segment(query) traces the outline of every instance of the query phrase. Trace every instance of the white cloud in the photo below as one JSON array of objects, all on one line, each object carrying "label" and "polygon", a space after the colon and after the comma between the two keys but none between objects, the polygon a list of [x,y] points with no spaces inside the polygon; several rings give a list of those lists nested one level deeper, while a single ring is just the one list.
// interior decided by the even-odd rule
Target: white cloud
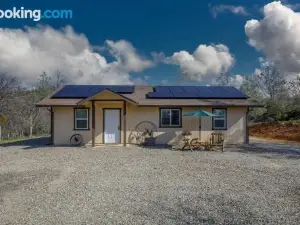
[{"label": "white cloud", "polygon": [[165,60],[166,63],[179,65],[183,76],[188,80],[200,81],[204,81],[211,80],[216,76],[223,72],[226,72],[234,63],[234,57],[230,53],[228,47],[222,44],[216,45],[199,45],[197,49],[191,54],[186,51],[175,52],[171,57],[167,57]]},{"label": "white cloud", "polygon": [[162,52],[151,52],[152,57],[154,62],[156,63],[160,63],[165,61],[166,57],[164,53]]},{"label": "white cloud", "polygon": [[144,70],[152,65],[151,61],[145,59],[138,55],[134,47],[128,42],[123,40],[114,42],[109,40],[106,47],[116,59],[115,61],[108,63],[106,59],[98,53],[94,52],[93,48],[86,37],[82,34],[78,34],[69,26],[60,30],[56,30],[48,26],[40,26],[33,28],[28,27],[25,29],[0,29],[0,71],[5,72],[16,77],[22,82],[24,86],[31,86],[35,83],[38,76],[44,71],[51,76],[58,72],[64,75],[66,80],[71,83],[82,84],[128,84],[133,82],[130,77],[129,72],[133,71],[136,72]]},{"label": "white cloud", "polygon": [[122,67],[124,69],[127,71],[140,72],[154,65],[153,64],[150,60],[147,60],[138,55],[136,50],[132,45],[132,44],[124,40],[122,40],[115,42],[108,40],[107,39],[106,43],[108,46],[109,52],[110,52],[112,56],[114,56]]},{"label": "white cloud", "polygon": [[232,86],[239,88],[240,88],[240,87],[244,81],[245,80],[244,76],[242,76],[238,74],[233,76],[231,77],[230,77],[229,81],[229,85]]},{"label": "white cloud", "polygon": [[220,5],[215,5],[213,6],[209,5],[210,11],[213,17],[215,18],[219,15],[217,14],[228,12],[238,15],[242,15],[245,16],[249,15],[249,14],[246,9],[246,8],[242,6],[238,6],[230,5],[218,4]]},{"label": "white cloud", "polygon": [[268,61],[272,62],[281,72],[288,73],[300,73],[300,14],[295,12],[291,9],[281,4],[281,2],[272,2],[263,7],[264,17],[261,21],[255,20],[249,20],[245,26],[245,31],[249,39],[249,43],[258,50],[262,52],[266,55]]}]

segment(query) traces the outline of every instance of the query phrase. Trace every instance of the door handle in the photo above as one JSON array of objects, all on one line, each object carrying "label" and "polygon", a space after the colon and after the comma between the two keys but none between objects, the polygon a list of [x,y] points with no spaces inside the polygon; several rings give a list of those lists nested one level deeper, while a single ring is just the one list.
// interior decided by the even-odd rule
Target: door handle
[{"label": "door handle", "polygon": [[118,130],[120,130],[120,126],[118,126]]}]

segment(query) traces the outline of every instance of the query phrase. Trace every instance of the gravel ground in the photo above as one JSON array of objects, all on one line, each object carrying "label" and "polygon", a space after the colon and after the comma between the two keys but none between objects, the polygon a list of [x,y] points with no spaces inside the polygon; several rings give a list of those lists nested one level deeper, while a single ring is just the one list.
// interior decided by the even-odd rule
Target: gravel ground
[{"label": "gravel ground", "polygon": [[219,152],[189,151],[185,152],[162,149],[154,149],[110,147],[89,149],[83,148],[29,146],[22,145],[18,146],[0,147],[0,224],[8,225],[19,224],[152,224],[299,224],[300,214],[300,148],[296,146],[273,143],[256,143],[245,146],[228,147],[223,154]]}]

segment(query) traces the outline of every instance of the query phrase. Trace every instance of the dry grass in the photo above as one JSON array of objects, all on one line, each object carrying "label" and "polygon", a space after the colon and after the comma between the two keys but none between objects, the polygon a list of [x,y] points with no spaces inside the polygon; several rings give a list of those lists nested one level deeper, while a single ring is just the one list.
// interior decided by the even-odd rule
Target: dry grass
[{"label": "dry grass", "polygon": [[270,123],[256,124],[251,126],[250,129],[250,135],[256,137],[264,138],[269,139],[273,139],[280,140],[300,142],[300,124],[295,122],[283,122],[279,123]]}]

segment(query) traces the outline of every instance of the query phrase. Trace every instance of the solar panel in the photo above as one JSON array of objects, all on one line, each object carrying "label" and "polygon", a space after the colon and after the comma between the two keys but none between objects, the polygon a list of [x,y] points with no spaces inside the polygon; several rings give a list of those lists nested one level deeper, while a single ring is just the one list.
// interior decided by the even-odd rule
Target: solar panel
[{"label": "solar panel", "polygon": [[165,98],[186,99],[233,99],[235,98],[244,99],[249,97],[234,87],[230,86],[158,86],[154,88],[154,92],[150,92],[147,96],[149,98]]},{"label": "solar panel", "polygon": [[169,90],[168,86],[157,86],[154,88],[155,92],[170,92],[170,88]]},{"label": "solar panel", "polygon": [[216,96],[221,96],[225,97],[227,96],[227,92],[226,91],[223,87],[219,86],[208,86],[207,89],[211,91],[211,95],[215,97]]},{"label": "solar panel", "polygon": [[192,93],[197,93],[198,91],[197,87],[193,86],[183,86],[182,88],[185,92]]},{"label": "solar panel", "polygon": [[190,93],[184,92],[173,92],[173,96],[176,98],[197,98],[195,99],[199,98],[198,93],[188,92]]},{"label": "solar panel", "polygon": [[201,88],[200,86],[198,87],[197,88],[199,95],[199,97],[208,98],[209,96],[213,96],[214,94],[214,92],[206,86],[202,86]]},{"label": "solar panel", "polygon": [[91,96],[103,90],[108,89],[113,91],[117,93],[126,94],[130,93],[129,94],[134,92],[134,86],[126,85],[67,85],[64,87],[53,96],[51,97],[54,98],[86,98]]},{"label": "solar panel", "polygon": [[173,87],[169,87],[169,89],[172,93],[176,93],[174,92],[179,93],[184,93],[185,92],[183,88],[179,86],[171,86]]}]

